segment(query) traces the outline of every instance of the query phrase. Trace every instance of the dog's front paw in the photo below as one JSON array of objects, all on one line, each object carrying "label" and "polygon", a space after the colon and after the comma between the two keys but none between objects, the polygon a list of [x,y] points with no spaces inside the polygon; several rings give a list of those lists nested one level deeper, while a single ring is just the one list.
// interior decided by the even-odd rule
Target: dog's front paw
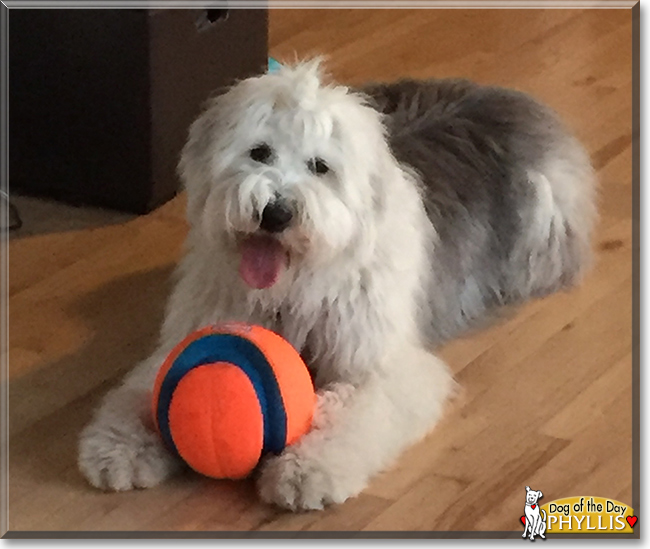
[{"label": "dog's front paw", "polygon": [[82,473],[93,486],[106,490],[122,491],[137,488],[146,488],[156,486],[180,467],[180,463],[164,447],[157,434],[149,430],[143,425],[124,424],[108,425],[100,421],[92,423],[85,428],[80,437],[78,464]]},{"label": "dog's front paw", "polygon": [[338,474],[322,460],[301,455],[299,451],[289,448],[279,456],[268,459],[262,468],[258,483],[258,487],[261,499],[266,502],[294,511],[319,510],[330,504],[341,503],[360,492],[363,486],[353,486],[342,470]]}]

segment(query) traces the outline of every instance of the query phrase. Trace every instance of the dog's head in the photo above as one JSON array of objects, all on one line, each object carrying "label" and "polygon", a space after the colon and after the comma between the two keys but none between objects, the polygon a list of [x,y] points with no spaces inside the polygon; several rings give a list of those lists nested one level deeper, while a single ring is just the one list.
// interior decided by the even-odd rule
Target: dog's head
[{"label": "dog's head", "polygon": [[381,182],[387,169],[395,165],[387,144],[380,114],[368,105],[363,97],[342,86],[323,84],[319,61],[311,61],[242,81],[214,100],[192,126],[178,168],[188,193],[188,217],[191,225],[223,245],[230,246],[240,254],[240,274],[251,287],[264,288],[272,285],[288,263],[309,262],[316,265],[355,252],[372,238],[375,218],[381,210],[382,199]]},{"label": "dog's head", "polygon": [[526,503],[529,504],[536,504],[538,500],[539,499],[543,497],[543,493],[541,491],[537,490],[531,490],[529,486],[526,486]]}]

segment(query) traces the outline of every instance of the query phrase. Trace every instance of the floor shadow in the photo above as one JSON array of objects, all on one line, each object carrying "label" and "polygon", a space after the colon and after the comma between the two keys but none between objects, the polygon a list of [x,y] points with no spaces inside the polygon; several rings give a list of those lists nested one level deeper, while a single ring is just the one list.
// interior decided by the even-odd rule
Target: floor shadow
[{"label": "floor shadow", "polygon": [[[82,295],[71,307],[70,316],[77,317],[93,336],[75,353],[11,380],[9,385],[10,401],[9,414],[10,432],[19,433],[10,439],[10,466],[12,473],[50,483],[62,482],[62,472],[76,464],[76,441],[79,432],[91,417],[91,411],[108,389],[117,383],[122,375],[154,350],[163,316],[165,304],[171,288],[171,276],[174,264],[161,268],[137,273],[116,280],[87,295]],[[77,473],[64,481],[72,480],[75,490],[85,483]],[[35,401],[39,410],[44,410],[39,419],[30,425]],[[19,428],[28,425],[21,433]]]},{"label": "floor shadow", "polygon": [[75,206],[53,200],[28,196],[23,196],[12,193],[10,197],[11,210],[10,215],[10,222],[12,227],[17,227],[8,231],[10,240],[43,234],[58,233],[96,228],[123,223],[137,217],[136,215],[102,208],[85,206]]}]

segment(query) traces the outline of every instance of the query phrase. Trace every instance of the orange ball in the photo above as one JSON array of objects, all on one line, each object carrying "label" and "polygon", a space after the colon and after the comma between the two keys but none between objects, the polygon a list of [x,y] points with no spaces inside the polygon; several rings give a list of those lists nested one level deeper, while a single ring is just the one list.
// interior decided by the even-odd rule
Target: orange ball
[{"label": "orange ball", "polygon": [[167,446],[197,472],[210,477],[237,479],[245,477],[255,468],[263,454],[278,453],[308,431],[311,425],[316,396],[309,372],[298,352],[284,339],[275,333],[259,326],[240,323],[224,323],[203,328],[191,334],[171,351],[158,373],[153,390],[153,414],[156,427]]}]

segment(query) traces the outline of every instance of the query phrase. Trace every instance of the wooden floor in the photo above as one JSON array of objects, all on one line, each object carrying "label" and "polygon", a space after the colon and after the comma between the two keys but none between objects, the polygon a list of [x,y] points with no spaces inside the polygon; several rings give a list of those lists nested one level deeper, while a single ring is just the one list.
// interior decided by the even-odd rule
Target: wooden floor
[{"label": "wooden floor", "polygon": [[631,148],[632,22],[630,10],[447,10],[275,11],[270,14],[270,54],[283,61],[315,53],[329,54],[331,71],[337,79],[351,84],[403,76],[424,77],[464,76],[528,91],[557,109],[590,151],[601,182],[601,220],[596,234],[597,264],[580,289],[525,306],[512,320],[441,350],[465,390],[433,434],[404,455],[395,468],[376,478],[361,496],[323,512],[292,515],[259,503],[251,482],[213,482],[190,474],[152,490],[107,495],[89,488],[76,469],[76,437],[99,399],[125,371],[151,351],[169,286],[167,279],[179,255],[185,231],[182,196],[148,216],[135,218],[16,199],[26,225],[10,242],[10,530],[113,530],[498,531],[519,530],[526,484],[544,492],[545,501],[576,495],[604,496],[632,504],[631,414],[632,290]]}]

